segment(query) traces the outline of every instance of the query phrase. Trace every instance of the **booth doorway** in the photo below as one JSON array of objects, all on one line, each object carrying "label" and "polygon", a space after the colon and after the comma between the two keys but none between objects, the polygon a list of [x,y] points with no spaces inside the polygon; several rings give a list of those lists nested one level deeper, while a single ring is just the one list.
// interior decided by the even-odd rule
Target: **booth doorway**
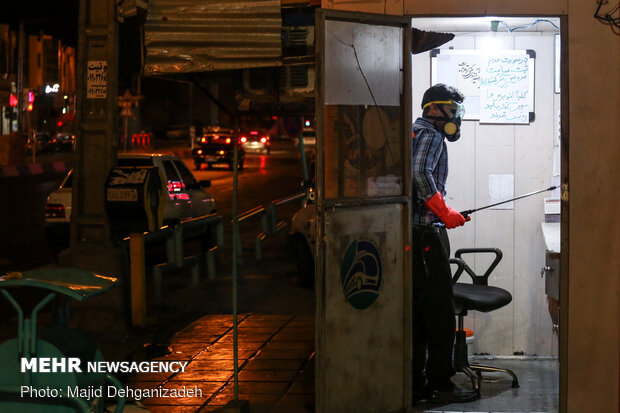
[{"label": "booth doorway", "polygon": [[[412,56],[412,104],[414,121],[421,113],[419,103],[425,90],[434,83],[447,83],[460,89],[466,97],[466,112],[459,141],[447,145],[450,155],[447,202],[457,210],[473,209],[541,189],[561,185],[561,119],[562,114],[560,17],[494,17],[487,16],[476,18],[412,18],[412,25],[415,29],[456,34],[454,39],[435,50]],[[475,357],[495,358],[490,364],[513,368],[524,384],[516,392],[508,386],[484,382],[481,401],[469,404],[444,406],[439,409],[465,411],[496,411],[504,409],[530,411],[557,411],[559,403],[559,302],[560,188],[472,214],[472,222],[450,232],[452,252],[460,248],[489,247],[501,249],[504,257],[489,279],[491,284],[508,290],[514,298],[510,305],[490,313],[470,313],[465,319],[465,327],[473,331],[471,350]],[[506,63],[501,70],[518,72],[517,62],[528,62],[521,83],[498,83],[506,80],[491,77],[492,63],[502,59]],[[474,268],[482,270],[488,266],[487,256],[473,260]]]}]

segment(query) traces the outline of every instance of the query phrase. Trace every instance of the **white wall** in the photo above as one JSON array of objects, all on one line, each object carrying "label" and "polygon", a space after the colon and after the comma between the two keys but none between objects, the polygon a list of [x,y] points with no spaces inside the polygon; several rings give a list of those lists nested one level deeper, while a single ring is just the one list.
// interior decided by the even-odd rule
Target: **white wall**
[{"label": "white wall", "polygon": [[[475,352],[508,355],[523,351],[526,355],[557,356],[557,338],[552,331],[552,326],[540,271],[545,262],[545,247],[540,225],[544,220],[543,198],[547,193],[516,201],[513,210],[487,210],[474,213],[471,221],[461,228],[449,231],[453,253],[457,248],[474,247],[497,247],[503,251],[503,259],[490,278],[491,284],[507,289],[513,296],[513,302],[504,308],[487,314],[475,312],[466,317],[466,327],[475,330]],[[528,125],[479,124],[477,120],[463,121],[461,139],[457,142],[448,144],[450,169],[447,187],[447,203],[458,211],[489,205],[489,174],[514,174],[514,196],[552,186],[553,149],[556,131],[554,123],[560,96],[554,94],[554,32],[496,33],[504,49],[531,49],[536,52],[535,71],[535,121]],[[419,103],[425,90],[431,85],[429,53],[413,55],[413,97],[414,119],[421,114]],[[482,38],[489,34],[483,33],[456,33],[455,39],[441,48],[479,49]],[[474,268],[481,273],[489,265],[490,259],[476,258]]]}]

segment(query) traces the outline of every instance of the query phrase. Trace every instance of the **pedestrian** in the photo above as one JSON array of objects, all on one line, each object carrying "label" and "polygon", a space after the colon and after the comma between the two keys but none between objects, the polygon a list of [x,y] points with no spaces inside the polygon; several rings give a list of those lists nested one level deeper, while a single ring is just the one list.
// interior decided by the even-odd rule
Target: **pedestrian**
[{"label": "pedestrian", "polygon": [[449,263],[450,249],[447,230],[464,225],[466,219],[457,211],[447,206],[444,200],[446,182],[448,174],[448,155],[446,141],[453,142],[460,138],[460,126],[464,110],[462,104],[464,97],[457,89],[443,84],[435,84],[424,93],[421,105],[424,114],[413,123],[412,166],[412,184],[413,210],[412,220],[413,252],[413,343],[413,402],[428,398],[435,402],[465,402],[474,400],[479,396],[475,391],[461,389],[450,380],[455,374],[452,358],[456,326],[453,300],[451,267]]}]

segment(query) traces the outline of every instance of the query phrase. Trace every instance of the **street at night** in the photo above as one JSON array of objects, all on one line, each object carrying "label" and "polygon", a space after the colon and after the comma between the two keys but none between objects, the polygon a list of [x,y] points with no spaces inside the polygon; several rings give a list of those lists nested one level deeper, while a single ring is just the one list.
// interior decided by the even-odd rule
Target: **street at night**
[{"label": "street at night", "polygon": [[0,24],[0,413],[420,413],[461,412],[620,413],[620,320],[618,258],[618,147],[620,6],[608,1],[432,2],[420,0],[25,0],[3,3]]},{"label": "street at night", "polygon": [[[59,186],[65,176],[64,172],[54,173],[27,174],[1,178],[5,201],[0,207],[1,215],[12,219],[2,220],[1,241],[0,272],[21,271],[52,263],[55,259],[55,249],[46,243],[43,230],[45,222],[45,202],[48,195]],[[290,140],[281,140],[274,144],[275,147],[269,155],[255,154],[247,154],[244,170],[239,172],[238,185],[238,215],[257,206],[268,206],[273,201],[302,192],[301,184],[303,175],[299,153]],[[225,166],[214,166],[211,170],[204,167],[199,171],[195,170],[188,147],[181,142],[171,147],[169,143],[160,150],[152,147],[132,149],[132,152],[158,152],[179,154],[198,180],[210,180],[212,185],[208,190],[214,198],[218,212],[224,219],[228,231],[230,229],[233,189],[233,173]],[[241,226],[242,238],[246,239],[248,248],[253,247],[253,238],[260,230],[260,220],[256,219]],[[297,200],[287,204],[278,209],[278,218],[289,223],[292,216],[301,206],[301,201]],[[45,155],[42,162],[65,162],[70,165],[73,156],[68,154]],[[231,234],[226,232],[225,238],[229,245],[231,241]],[[286,244],[282,244],[279,248],[284,248]]]}]

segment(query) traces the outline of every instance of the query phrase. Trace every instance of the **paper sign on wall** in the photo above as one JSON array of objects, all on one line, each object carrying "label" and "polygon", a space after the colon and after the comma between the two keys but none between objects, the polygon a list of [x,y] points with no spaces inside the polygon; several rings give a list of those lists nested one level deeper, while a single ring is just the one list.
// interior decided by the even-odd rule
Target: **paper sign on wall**
[{"label": "paper sign on wall", "polygon": [[458,65],[457,84],[456,86],[464,96],[480,96],[480,75],[481,69],[478,61],[461,61]]},{"label": "paper sign on wall", "polygon": [[87,77],[86,81],[87,91],[86,97],[89,99],[105,99],[107,95],[107,61],[88,61],[87,70]]},{"label": "paper sign on wall", "polygon": [[[489,177],[489,205],[492,204],[497,203],[514,198],[514,175],[510,174],[491,174]],[[506,203],[489,208],[492,209],[499,209],[510,210],[514,209],[514,202],[508,202]]]}]

